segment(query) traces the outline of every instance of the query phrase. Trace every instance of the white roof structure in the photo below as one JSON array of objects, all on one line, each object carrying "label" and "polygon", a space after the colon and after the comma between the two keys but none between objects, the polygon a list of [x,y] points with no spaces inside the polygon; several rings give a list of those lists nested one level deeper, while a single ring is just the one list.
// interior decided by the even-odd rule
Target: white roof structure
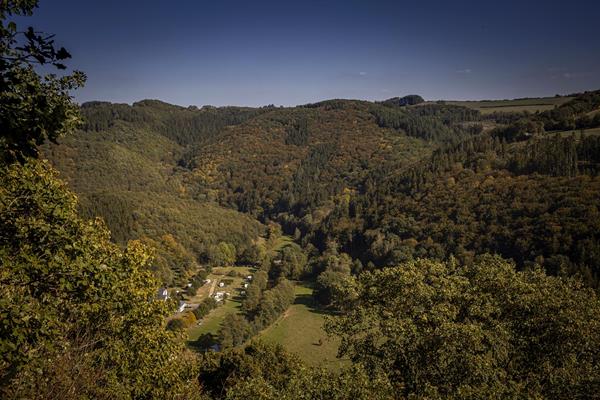
[{"label": "white roof structure", "polygon": [[163,287],[158,290],[157,297],[160,300],[167,300],[169,297],[168,291],[166,287]]},{"label": "white roof structure", "polygon": [[222,301],[224,299],[225,293],[226,292],[219,291],[214,294],[214,296],[213,296],[216,301]]}]

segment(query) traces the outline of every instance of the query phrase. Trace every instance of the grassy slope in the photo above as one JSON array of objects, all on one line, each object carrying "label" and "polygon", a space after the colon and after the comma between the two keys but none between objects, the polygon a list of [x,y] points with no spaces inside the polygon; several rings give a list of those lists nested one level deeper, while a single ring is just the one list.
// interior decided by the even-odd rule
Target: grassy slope
[{"label": "grassy slope", "polygon": [[[323,329],[324,313],[312,307],[312,288],[305,284],[299,283],[296,287],[296,301],[286,312],[285,314],[269,327],[260,333],[257,337],[268,342],[281,344],[289,351],[297,354],[308,365],[324,367],[333,370],[338,370],[348,361],[336,358],[339,341],[334,338],[328,338]],[[319,339],[323,342],[319,346]]]}]

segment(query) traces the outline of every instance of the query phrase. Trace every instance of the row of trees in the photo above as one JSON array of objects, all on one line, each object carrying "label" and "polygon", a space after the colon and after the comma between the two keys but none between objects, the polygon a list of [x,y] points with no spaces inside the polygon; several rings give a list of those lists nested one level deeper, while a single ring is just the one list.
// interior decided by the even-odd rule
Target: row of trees
[{"label": "row of trees", "polygon": [[[233,313],[227,315],[223,321],[218,334],[219,345],[223,348],[229,348],[238,346],[243,344],[258,332],[267,327],[277,319],[294,302],[295,294],[294,284],[282,277],[271,289],[266,290],[264,289],[260,290],[260,296],[257,303],[255,297],[250,300],[246,299],[243,305],[245,311],[245,315]],[[252,286],[258,289],[264,285],[264,280]]]}]

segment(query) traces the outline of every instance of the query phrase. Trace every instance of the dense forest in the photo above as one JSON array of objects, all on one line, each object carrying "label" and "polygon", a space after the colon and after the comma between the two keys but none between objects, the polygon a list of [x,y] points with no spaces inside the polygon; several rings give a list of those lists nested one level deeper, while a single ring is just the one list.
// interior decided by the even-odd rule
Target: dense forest
[{"label": "dense forest", "polygon": [[[70,93],[85,83],[85,74],[75,71],[61,75],[39,75],[38,64],[65,72],[70,54],[50,37],[31,29],[21,31],[14,20],[34,13],[36,0],[0,2],[0,397],[10,399],[362,399],[595,398],[600,387],[600,134],[600,90],[574,94],[550,110],[481,113],[478,109],[410,95],[377,102],[337,99],[293,107],[182,107],[145,99],[131,105],[102,102],[75,104]],[[296,288],[301,283],[311,286],[310,305],[325,316],[325,333],[339,341],[338,356],[348,361],[338,371],[308,365],[279,345],[267,344],[255,338],[282,319],[298,299]],[[185,329],[225,306],[209,295],[192,311],[176,312],[182,294],[159,300],[157,289],[177,287],[191,297],[208,284],[211,270],[225,266],[232,267],[219,283],[245,278],[238,309],[224,316],[215,335],[206,334],[186,346]],[[250,267],[251,276],[236,271]]]}]

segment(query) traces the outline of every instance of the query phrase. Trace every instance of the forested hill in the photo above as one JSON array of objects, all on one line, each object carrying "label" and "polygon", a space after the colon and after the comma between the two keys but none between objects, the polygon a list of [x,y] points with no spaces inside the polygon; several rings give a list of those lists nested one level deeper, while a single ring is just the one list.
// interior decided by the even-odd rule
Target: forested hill
[{"label": "forested hill", "polygon": [[513,259],[521,269],[541,264],[551,275],[580,275],[588,285],[598,286],[600,276],[600,215],[599,211],[600,179],[599,92],[589,92],[573,98],[558,107],[538,113],[496,113],[481,117],[484,123],[494,123],[484,133],[437,148],[432,154],[405,168],[401,166],[387,166],[371,171],[359,193],[346,204],[339,204],[321,225],[304,227],[313,244],[322,246],[331,241],[337,242],[344,251],[375,267],[396,265],[417,258],[446,259],[452,255],[468,265],[477,254],[489,252]]},{"label": "forested hill", "polygon": [[153,100],[145,100],[132,105],[98,102],[84,103],[81,108],[85,123],[82,129],[61,140],[60,145],[44,146],[45,154],[80,197],[80,206],[85,217],[101,216],[109,226],[115,241],[122,243],[134,238],[143,238],[159,250],[157,270],[162,280],[169,283],[183,271],[170,274],[169,269],[181,269],[182,261],[191,269],[194,262],[219,264],[223,257],[218,245],[224,242],[234,246],[241,261],[265,230],[256,219],[264,221],[282,211],[287,212],[293,207],[310,207],[328,202],[332,196],[357,185],[371,168],[383,162],[413,161],[430,152],[433,147],[428,143],[378,126],[370,111],[371,103],[342,101],[296,108],[180,107]]},{"label": "forested hill", "polygon": [[[174,279],[168,271],[181,258],[211,263],[223,258],[218,245],[223,242],[233,244],[241,260],[264,231],[260,223],[276,220],[287,232],[322,251],[333,241],[365,264],[388,265],[416,257],[446,258],[452,254],[466,260],[479,252],[497,252],[522,264],[539,261],[552,271],[583,271],[590,282],[597,280],[591,264],[599,258],[597,228],[587,216],[596,215],[598,154],[594,128],[600,125],[598,91],[556,100],[556,107],[538,112],[489,110],[483,115],[475,106],[423,101],[418,95],[375,103],[356,100],[332,100],[290,108],[180,107],[149,99],[131,105],[94,102],[81,105],[85,126],[74,135],[63,139],[60,145],[46,147],[44,152],[80,196],[84,215],[104,217],[118,243],[140,236],[153,243],[165,257],[160,270],[164,280]],[[565,132],[577,129],[575,137]]]},{"label": "forested hill", "polygon": [[255,219],[207,200],[201,192],[188,182],[192,177],[180,164],[187,145],[200,142],[217,134],[222,127],[244,121],[262,110],[232,108],[218,109],[189,110],[156,101],[142,101],[132,106],[97,102],[84,104],[81,109],[86,121],[83,129],[61,140],[61,144],[44,147],[45,153],[79,197],[81,211],[85,217],[101,216],[110,228],[113,240],[122,244],[138,237],[159,251],[153,265],[158,277],[166,284],[181,284],[187,276],[195,272],[197,263],[220,263],[226,255],[222,253],[223,244],[233,245],[237,256],[241,259],[264,232],[264,227]]}]

